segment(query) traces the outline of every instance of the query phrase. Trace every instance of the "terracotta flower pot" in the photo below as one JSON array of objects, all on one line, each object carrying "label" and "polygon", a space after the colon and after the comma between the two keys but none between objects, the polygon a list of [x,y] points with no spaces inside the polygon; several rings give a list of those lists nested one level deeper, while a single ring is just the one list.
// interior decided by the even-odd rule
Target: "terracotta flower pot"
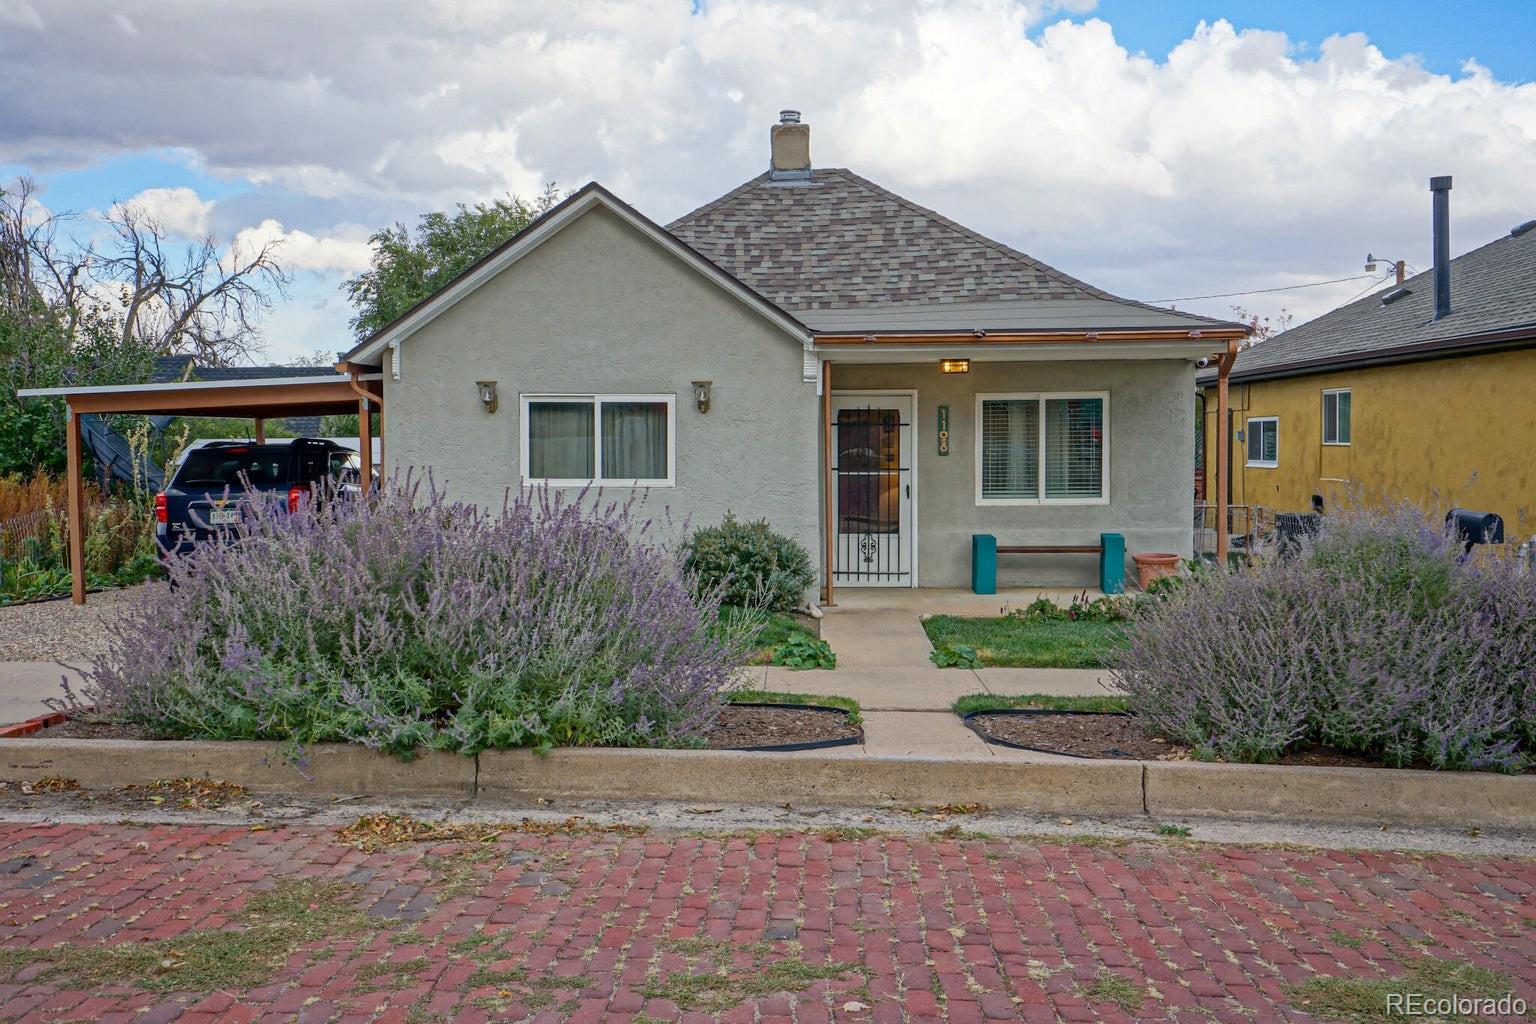
[{"label": "terracotta flower pot", "polygon": [[1149,552],[1137,552],[1131,555],[1137,569],[1139,586],[1144,590],[1150,585],[1151,581],[1159,577],[1176,575],[1180,556],[1173,553]]}]

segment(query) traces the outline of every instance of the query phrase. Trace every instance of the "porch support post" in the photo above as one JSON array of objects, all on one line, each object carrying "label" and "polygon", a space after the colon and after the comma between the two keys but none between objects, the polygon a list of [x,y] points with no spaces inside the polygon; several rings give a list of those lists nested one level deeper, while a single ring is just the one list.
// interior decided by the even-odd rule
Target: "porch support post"
[{"label": "porch support post", "polygon": [[1218,567],[1226,568],[1229,546],[1228,519],[1230,508],[1227,485],[1229,451],[1232,440],[1228,421],[1229,411],[1229,374],[1237,354],[1237,341],[1228,341],[1226,352],[1218,356],[1217,401],[1217,449],[1214,476],[1217,509],[1216,542]]},{"label": "porch support post", "polygon": [[821,411],[822,415],[823,507],[824,574],[823,605],[827,607],[835,607],[834,581],[835,533],[835,513],[833,451],[834,447],[832,412],[832,362],[824,359],[822,366]]},{"label": "porch support post", "polygon": [[86,602],[86,589],[84,555],[84,541],[85,519],[80,414],[70,404],[67,408],[66,441],[67,450],[68,522],[68,552],[72,577],[72,602],[80,606]]},{"label": "porch support post", "polygon": [[257,444],[266,444],[265,418],[260,417],[254,418],[254,437]]},{"label": "porch support post", "polygon": [[368,494],[371,488],[371,482],[373,462],[371,403],[367,398],[360,398],[358,404],[359,429],[358,438],[361,475],[360,485],[363,495]]}]

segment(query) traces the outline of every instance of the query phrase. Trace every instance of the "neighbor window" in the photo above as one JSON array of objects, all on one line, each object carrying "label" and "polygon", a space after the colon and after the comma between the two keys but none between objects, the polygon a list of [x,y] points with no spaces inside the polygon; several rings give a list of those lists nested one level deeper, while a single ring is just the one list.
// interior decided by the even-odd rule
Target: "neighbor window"
[{"label": "neighbor window", "polygon": [[1252,466],[1272,468],[1278,466],[1278,419],[1274,417],[1247,419],[1247,465]]},{"label": "neighbor window", "polygon": [[1349,445],[1351,441],[1351,391],[1347,389],[1331,389],[1322,391],[1323,444],[1328,445]]},{"label": "neighbor window", "polygon": [[1105,450],[1107,393],[1082,394],[978,395],[977,424],[977,501],[981,504],[1018,504],[1042,502],[1097,503],[1108,498]]},{"label": "neighbor window", "polygon": [[524,482],[569,485],[593,483],[627,485],[669,485],[673,482],[674,450],[674,396],[614,395],[610,396],[522,396],[523,474]]}]

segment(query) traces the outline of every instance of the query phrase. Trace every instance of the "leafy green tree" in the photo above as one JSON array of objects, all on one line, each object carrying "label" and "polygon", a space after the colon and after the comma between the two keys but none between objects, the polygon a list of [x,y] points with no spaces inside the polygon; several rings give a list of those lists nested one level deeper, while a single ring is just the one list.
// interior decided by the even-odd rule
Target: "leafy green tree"
[{"label": "leafy green tree", "polygon": [[562,198],[552,183],[531,202],[513,195],[487,203],[459,204],[451,211],[434,211],[421,215],[414,234],[402,221],[381,230],[369,238],[375,250],[370,269],[344,283],[343,289],[357,311],[350,324],[359,339],[369,336],[448,283],[464,269],[521,230]]}]

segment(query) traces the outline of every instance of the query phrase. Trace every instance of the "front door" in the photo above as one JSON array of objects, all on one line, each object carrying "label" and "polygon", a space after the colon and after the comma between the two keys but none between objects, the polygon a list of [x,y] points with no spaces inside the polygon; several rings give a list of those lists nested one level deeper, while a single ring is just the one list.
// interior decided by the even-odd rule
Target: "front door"
[{"label": "front door", "polygon": [[913,586],[912,546],[912,485],[915,451],[913,443],[913,397],[906,395],[834,394],[832,399],[835,508],[834,580],[837,586]]}]

